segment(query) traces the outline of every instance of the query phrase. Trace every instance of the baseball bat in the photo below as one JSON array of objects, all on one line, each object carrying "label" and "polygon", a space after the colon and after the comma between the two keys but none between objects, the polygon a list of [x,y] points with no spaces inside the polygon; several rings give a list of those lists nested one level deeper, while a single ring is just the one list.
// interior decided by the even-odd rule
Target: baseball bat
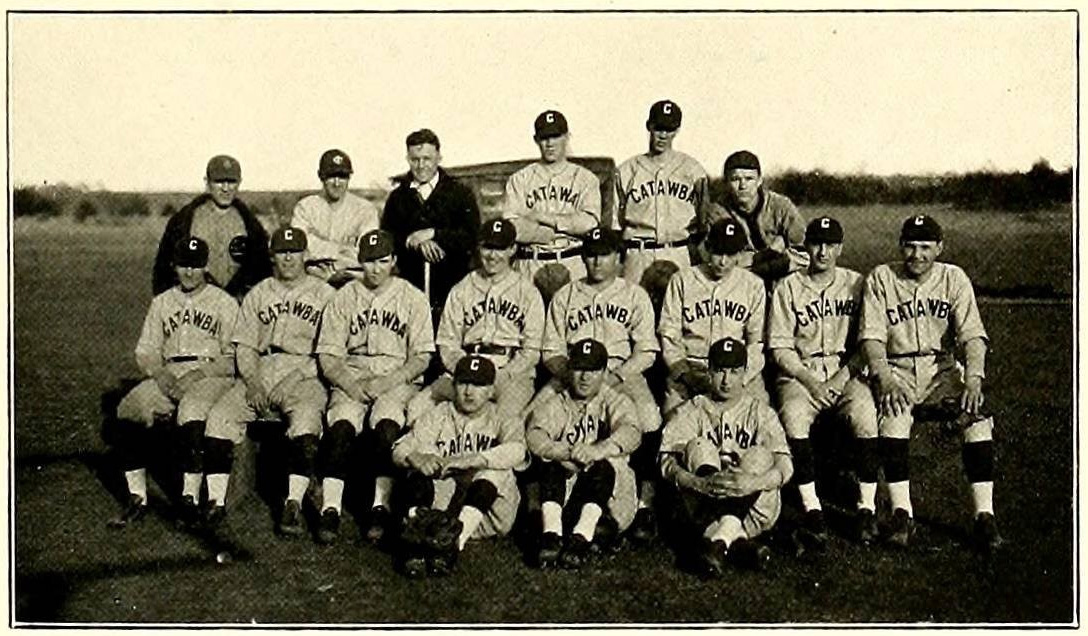
[{"label": "baseball bat", "polygon": [[424,261],[424,290],[429,303],[431,299],[431,266],[430,262]]}]

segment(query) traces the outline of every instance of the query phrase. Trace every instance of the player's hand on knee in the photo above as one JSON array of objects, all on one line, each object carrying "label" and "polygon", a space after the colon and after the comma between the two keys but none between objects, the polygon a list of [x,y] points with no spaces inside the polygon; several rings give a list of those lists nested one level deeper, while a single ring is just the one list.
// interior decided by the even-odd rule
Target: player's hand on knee
[{"label": "player's hand on knee", "polygon": [[481,456],[475,455],[470,455],[447,458],[442,465],[441,469],[442,475],[447,475],[452,473],[476,470],[484,467],[484,462]]},{"label": "player's hand on knee", "polygon": [[577,464],[584,467],[589,465],[598,459],[594,448],[588,444],[579,444],[571,449],[571,459]]},{"label": "player's hand on knee", "polygon": [[407,456],[407,461],[410,466],[424,475],[429,477],[433,477],[439,474],[443,468],[443,463],[440,457],[436,455],[425,453],[412,453]]},{"label": "player's hand on knee", "polygon": [[174,374],[164,367],[155,373],[153,377],[161,392],[171,397],[176,391],[176,387],[178,380]]},{"label": "player's hand on knee", "polygon": [[962,410],[969,414],[974,415],[979,414],[984,402],[984,396],[982,390],[982,379],[977,376],[971,376],[966,379],[963,394],[961,398],[961,406]]},{"label": "player's hand on knee", "polygon": [[253,381],[246,384],[246,395],[247,401],[259,414],[267,411],[270,406],[270,401],[269,394],[265,389],[262,382],[258,381]]}]

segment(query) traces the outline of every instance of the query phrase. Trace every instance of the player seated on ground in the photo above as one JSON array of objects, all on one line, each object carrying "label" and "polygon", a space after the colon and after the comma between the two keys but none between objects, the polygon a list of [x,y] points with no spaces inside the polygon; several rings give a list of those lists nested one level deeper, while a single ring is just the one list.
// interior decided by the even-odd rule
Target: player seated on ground
[{"label": "player seated on ground", "polygon": [[298,536],[304,532],[300,503],[310,483],[327,399],[326,388],[319,379],[314,347],[322,313],[335,291],[321,279],[307,274],[305,268],[307,237],[301,229],[289,227],[275,230],[271,240],[273,277],[264,280],[251,290],[243,300],[232,339],[236,347],[236,362],[240,379],[213,406],[208,416],[204,450],[208,504],[205,514],[205,525],[212,530],[223,521],[234,446],[244,441],[248,422],[286,417],[290,443],[287,462],[288,489],[277,527],[284,536]]},{"label": "player seated on ground", "polygon": [[428,302],[422,291],[402,279],[391,275],[396,260],[393,235],[378,229],[361,237],[358,259],[362,264],[361,280],[350,282],[336,293],[324,312],[316,348],[322,373],[332,387],[319,471],[323,476],[323,501],[318,541],[328,544],[336,540],[340,523],[344,482],[352,463],[351,449],[356,436],[362,433],[365,419],[374,433],[367,444],[366,467],[376,477],[367,540],[380,541],[388,525],[394,470],[391,461],[391,446],[404,427],[406,403],[418,392],[422,377],[435,350]]},{"label": "player seated on ground", "polygon": [[146,465],[149,445],[146,433],[157,417],[171,417],[175,412],[182,431],[179,450],[183,460],[184,480],[179,518],[185,525],[196,521],[202,470],[202,444],[207,413],[219,396],[231,386],[233,371],[233,355],[230,338],[238,310],[237,302],[219,287],[209,284],[206,275],[209,248],[201,238],[186,237],[174,245],[172,259],[178,284],[152,299],[135,351],[137,363],[146,378],[122,399],[117,409],[117,450],[130,495],[127,508],[120,517],[109,522],[111,527],[120,528],[143,517],[147,509]]},{"label": "player seated on ground", "polygon": [[[558,562],[568,568],[577,569],[587,561],[599,522],[612,527],[611,540],[630,525],[635,516],[636,500],[635,477],[629,463],[630,454],[640,443],[641,427],[634,403],[623,393],[606,383],[608,352],[600,341],[586,338],[571,345],[567,363],[569,381],[556,393],[539,403],[530,414],[526,435],[529,451],[540,463],[543,528],[537,558],[539,567],[548,567]],[[565,524],[570,531],[565,546],[563,542]],[[566,503],[567,524],[563,518]]]},{"label": "player seated on ground", "polygon": [[[883,467],[893,511],[888,541],[894,546],[907,547],[914,530],[913,509],[910,495],[909,442],[915,407],[938,407],[963,430],[962,459],[974,502],[974,545],[983,553],[991,553],[1003,543],[997,528],[993,505],[994,456],[993,451],[993,418],[984,407],[983,383],[988,337],[980,317],[970,278],[957,266],[937,261],[944,248],[941,226],[930,216],[918,215],[905,220],[900,235],[900,250],[903,260],[877,266],[865,279],[859,337],[871,374],[874,395],[878,408],[878,423]],[[963,351],[963,364],[956,359],[957,348]]]},{"label": "player seated on ground", "polygon": [[511,268],[515,242],[515,227],[507,220],[494,220],[481,226],[479,241],[479,268],[471,272],[451,290],[442,313],[436,338],[438,354],[446,372],[408,403],[408,422],[412,422],[434,406],[453,397],[453,383],[450,375],[464,356],[475,354],[488,358],[497,369],[494,397],[503,416],[523,422],[522,412],[533,396],[536,365],[539,361],[544,319],[544,307],[540,294],[529,279]]},{"label": "player seated on ground", "polygon": [[324,279],[337,288],[353,279],[353,275],[349,268],[358,268],[357,251],[360,237],[367,232],[378,228],[380,215],[378,209],[369,201],[352,193],[348,189],[353,170],[349,156],[341,150],[331,149],[323,153],[319,161],[318,176],[322,183],[322,192],[302,198],[295,206],[290,224],[305,231],[308,237],[307,273]]},{"label": "player seated on ground", "polygon": [[746,373],[742,381],[743,388],[769,403],[761,375],[764,365],[763,338],[766,298],[764,283],[753,274],[736,266],[737,259],[747,240],[740,225],[732,219],[725,219],[712,225],[703,242],[708,257],[705,263],[680,270],[669,281],[658,327],[663,360],[668,368],[665,397],[661,410],[666,416],[683,401],[710,391],[711,385],[707,362],[708,350],[713,342],[728,337],[746,342],[747,356]]},{"label": "player seated on ground", "polygon": [[808,269],[790,274],[775,287],[769,307],[767,345],[779,370],[777,382],[778,413],[787,436],[794,464],[793,483],[798,489],[804,512],[799,538],[803,547],[820,550],[827,541],[827,527],[815,482],[815,462],[809,434],[818,414],[829,413],[844,418],[851,427],[857,441],[857,474],[860,485],[859,515],[860,539],[871,542],[878,462],[875,406],[867,386],[856,379],[863,365],[856,343],[857,320],[860,309],[862,278],[857,272],[836,266],[845,237],[840,223],[831,217],[821,217],[811,221],[806,230],[804,246],[809,258]]},{"label": "player seated on ground", "polygon": [[653,363],[659,347],[654,331],[654,315],[649,296],[641,286],[619,277],[622,240],[618,232],[607,228],[596,228],[585,236],[582,257],[588,275],[563,287],[553,296],[544,333],[543,359],[553,378],[539,393],[535,401],[541,401],[554,394],[570,381],[566,356],[569,346],[587,337],[595,338],[603,343],[608,353],[608,368],[603,382],[633,400],[640,431],[647,437],[631,460],[639,480],[639,510],[632,528],[632,537],[645,542],[654,537],[656,525],[653,515],[653,486],[657,476],[656,458],[661,416],[644,374]]},{"label": "player seated on ground", "polygon": [[771,529],[781,510],[780,490],[793,473],[789,449],[778,418],[772,409],[743,389],[747,357],[744,342],[728,338],[715,342],[709,352],[711,391],[685,402],[668,417],[663,433],[660,461],[663,477],[676,486],[679,523],[682,540],[699,541],[695,564],[702,575],[719,577],[730,560],[739,567],[763,569],[771,556],[769,549],[752,541],[759,535]]},{"label": "player seated on ground", "polygon": [[403,533],[399,567],[412,579],[426,574],[443,575],[452,571],[459,555],[469,539],[507,535],[513,525],[520,501],[514,470],[523,470],[528,463],[522,422],[504,415],[490,399],[497,376],[495,366],[487,357],[470,354],[459,359],[453,374],[454,398],[425,413],[393,447],[393,463],[410,470],[403,484],[408,511],[408,519]]}]

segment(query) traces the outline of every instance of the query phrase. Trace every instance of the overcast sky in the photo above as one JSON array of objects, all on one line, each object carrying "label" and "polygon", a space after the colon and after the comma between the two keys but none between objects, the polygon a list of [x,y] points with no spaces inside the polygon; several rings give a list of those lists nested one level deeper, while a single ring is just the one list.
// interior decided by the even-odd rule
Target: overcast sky
[{"label": "overcast sky", "polygon": [[441,137],[446,166],[536,156],[531,121],[545,108],[562,110],[570,122],[574,155],[609,155],[619,161],[646,149],[645,117],[652,101],[669,97],[681,106],[685,117],[676,145],[718,176],[724,156],[739,147],[756,151],[769,171],[792,168],[878,174],[959,172],[984,168],[1026,170],[1040,156],[1059,169],[1072,165],[1075,149],[1075,15],[1070,13],[692,14],[627,14],[171,15],[9,15],[11,171],[15,184],[58,182],[141,190],[201,188],[205,161],[215,153],[231,153],[243,163],[243,189],[316,188],[316,160],[324,149],[339,147],[353,158],[358,187],[405,170],[403,137],[414,128],[431,127]]}]

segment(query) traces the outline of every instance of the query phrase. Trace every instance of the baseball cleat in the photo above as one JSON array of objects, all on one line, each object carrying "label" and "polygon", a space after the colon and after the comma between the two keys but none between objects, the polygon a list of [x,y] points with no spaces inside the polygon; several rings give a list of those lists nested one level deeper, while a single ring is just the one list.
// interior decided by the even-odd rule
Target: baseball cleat
[{"label": "baseball cleat", "polygon": [[420,579],[425,577],[427,573],[427,563],[423,556],[416,554],[411,554],[404,558],[401,565],[401,570],[406,577],[412,579]]},{"label": "baseball cleat", "polygon": [[589,541],[583,536],[579,534],[573,534],[568,540],[566,545],[561,552],[559,559],[560,565],[567,569],[579,569],[589,560],[591,546]]},{"label": "baseball cleat", "polygon": [[976,516],[974,524],[973,535],[973,539],[976,549],[984,554],[992,554],[997,551],[1005,542],[998,531],[996,519],[992,513],[984,512]]},{"label": "baseball cleat", "polygon": [[798,537],[806,550],[821,551],[825,548],[828,541],[828,531],[823,511],[819,509],[805,511],[799,530]]},{"label": "baseball cleat", "polygon": [[302,535],[304,531],[300,501],[287,500],[282,510],[278,526],[280,532],[283,536],[292,537],[296,537]]},{"label": "baseball cleat", "polygon": [[326,508],[322,513],[319,522],[319,527],[317,535],[317,542],[323,545],[331,545],[337,540],[339,533],[340,521],[341,517],[339,512],[332,508]]},{"label": "baseball cleat", "polygon": [[892,514],[890,533],[887,540],[891,545],[901,548],[907,548],[914,531],[914,520],[906,510],[898,507]]},{"label": "baseball cleat", "polygon": [[638,510],[631,526],[630,531],[630,535],[632,539],[639,543],[644,544],[650,543],[655,539],[657,532],[657,527],[655,515],[652,509],[648,508],[643,508]]},{"label": "baseball cleat", "polygon": [[545,568],[555,566],[558,560],[562,549],[562,538],[559,534],[552,532],[546,532],[541,536],[537,560],[537,565],[541,568]]},{"label": "baseball cleat", "polygon": [[435,576],[446,576],[450,574],[454,571],[459,554],[459,550],[455,547],[432,554],[426,560],[428,574]]},{"label": "baseball cleat", "polygon": [[177,518],[179,526],[184,529],[194,529],[199,526],[201,519],[200,509],[195,499],[191,494],[183,496],[178,509]]},{"label": "baseball cleat", "polygon": [[205,529],[213,532],[222,525],[226,517],[226,509],[225,505],[218,505],[214,502],[208,502],[203,511],[202,518],[202,522]]},{"label": "baseball cleat", "polygon": [[387,529],[390,525],[392,516],[389,510],[384,506],[376,506],[371,510],[370,517],[370,525],[366,532],[365,536],[366,540],[372,543],[377,543],[381,541],[385,535]]},{"label": "baseball cleat", "polygon": [[714,540],[704,539],[703,544],[699,552],[697,564],[700,576],[713,579],[721,578],[724,574],[726,566],[727,554],[727,547],[725,542],[721,540]]},{"label": "baseball cleat", "polygon": [[114,518],[107,522],[107,526],[112,529],[122,529],[131,523],[135,523],[141,520],[145,515],[147,511],[147,504],[144,498],[135,494],[130,494],[126,508],[118,517]]},{"label": "baseball cleat", "polygon": [[877,540],[879,532],[875,512],[866,508],[858,509],[856,517],[856,529],[858,541],[864,545],[870,545]]},{"label": "baseball cleat", "polygon": [[746,538],[739,538],[730,546],[727,554],[730,560],[739,567],[756,571],[762,571],[766,569],[771,559],[771,553],[769,548]]}]

